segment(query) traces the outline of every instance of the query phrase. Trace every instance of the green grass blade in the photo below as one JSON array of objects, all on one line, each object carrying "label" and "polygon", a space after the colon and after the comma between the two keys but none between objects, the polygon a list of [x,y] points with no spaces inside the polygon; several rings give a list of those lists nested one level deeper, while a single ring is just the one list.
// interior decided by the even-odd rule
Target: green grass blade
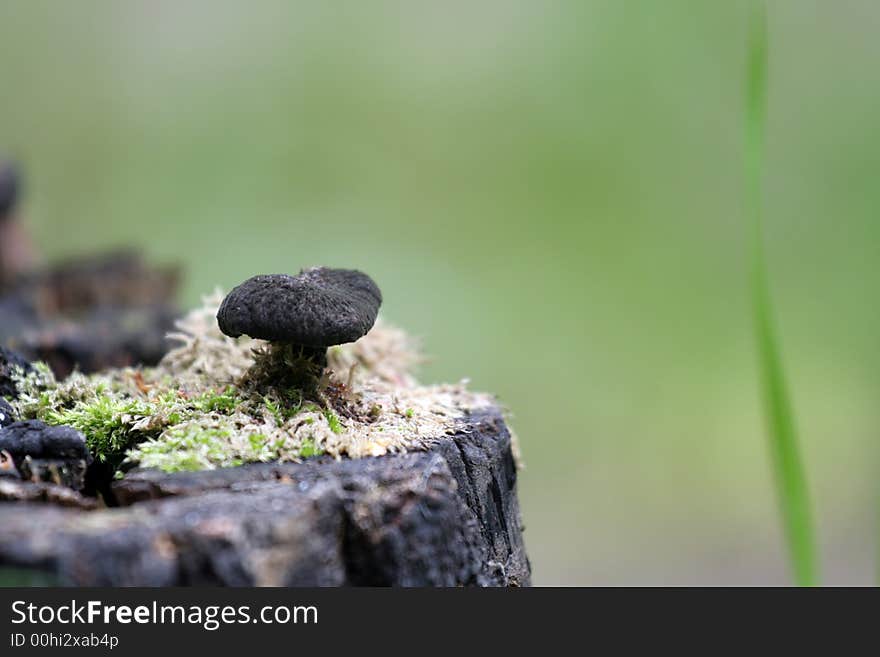
[{"label": "green grass blade", "polygon": [[784,526],[795,581],[798,585],[809,586],[818,584],[818,568],[813,526],[806,477],[800,454],[792,409],[776,336],[763,241],[763,190],[764,138],[767,80],[767,34],[765,8],[762,1],[755,1],[750,16],[746,99],[745,152],[746,209],[753,229],[752,252],[752,290],[759,366],[770,449]]}]

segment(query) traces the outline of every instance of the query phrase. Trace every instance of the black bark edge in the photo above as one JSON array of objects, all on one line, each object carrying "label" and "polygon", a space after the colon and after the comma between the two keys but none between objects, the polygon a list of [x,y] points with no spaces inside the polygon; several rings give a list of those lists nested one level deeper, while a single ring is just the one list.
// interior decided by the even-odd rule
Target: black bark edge
[{"label": "black bark edge", "polygon": [[[148,470],[132,472],[112,487],[120,508],[84,511],[26,502],[0,502],[0,568],[33,569],[69,585],[118,586],[225,585],[348,586],[529,586],[530,574],[516,489],[517,471],[511,449],[511,437],[500,410],[492,408],[470,414],[426,451],[336,462],[326,456],[299,464],[257,464],[212,471],[170,474]],[[82,513],[92,516],[83,523]]]}]

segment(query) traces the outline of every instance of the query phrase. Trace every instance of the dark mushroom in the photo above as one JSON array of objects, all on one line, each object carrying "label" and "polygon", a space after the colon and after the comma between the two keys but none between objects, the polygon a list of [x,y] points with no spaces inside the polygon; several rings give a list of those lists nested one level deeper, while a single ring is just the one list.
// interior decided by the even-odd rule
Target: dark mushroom
[{"label": "dark mushroom", "polygon": [[81,433],[68,426],[50,426],[36,420],[14,422],[0,430],[0,450],[10,456],[17,470],[23,478],[34,481],[45,481],[66,485],[78,490],[84,486],[86,471],[90,458],[85,439]]},{"label": "dark mushroom", "polygon": [[20,179],[18,171],[16,167],[10,163],[0,163],[0,222],[4,221],[10,217],[19,197]]},{"label": "dark mushroom", "polygon": [[26,231],[15,216],[15,211],[21,192],[21,181],[19,171],[14,164],[7,162],[0,162],[0,288],[23,272],[33,267],[35,260],[35,252]]},{"label": "dark mushroom", "polygon": [[14,410],[8,402],[2,397],[0,397],[0,428],[6,427],[16,421],[17,418]]},{"label": "dark mushroom", "polygon": [[373,327],[383,297],[376,283],[360,271],[319,267],[303,270],[296,276],[281,274],[254,276],[233,289],[223,301],[217,315],[220,330],[231,338],[246,335],[271,342],[270,358],[261,364],[264,376],[280,377],[282,383],[308,388],[320,375],[326,365],[326,349],[331,346],[352,342],[363,336]]}]

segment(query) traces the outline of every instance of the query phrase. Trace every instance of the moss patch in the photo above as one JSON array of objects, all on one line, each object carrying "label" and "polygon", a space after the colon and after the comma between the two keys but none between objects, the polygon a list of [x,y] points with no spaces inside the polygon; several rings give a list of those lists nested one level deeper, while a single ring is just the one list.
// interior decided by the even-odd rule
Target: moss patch
[{"label": "moss patch", "polygon": [[284,365],[266,343],[245,337],[232,339],[219,332],[214,316],[223,295],[217,293],[181,320],[177,332],[168,337],[180,343],[154,368],[125,368],[88,376],[76,373],[59,383],[45,365],[16,379],[22,396],[13,404],[22,418],[73,426],[84,434],[95,457],[116,467],[155,467],[169,472],[233,466],[251,462],[296,461],[323,454],[355,458],[423,448],[452,429],[456,419],[478,407],[493,403],[489,396],[468,392],[464,385],[418,386],[411,371],[421,358],[407,334],[379,320],[371,332],[357,342],[328,350],[328,365],[317,386],[293,386],[291,378],[264,375]]}]

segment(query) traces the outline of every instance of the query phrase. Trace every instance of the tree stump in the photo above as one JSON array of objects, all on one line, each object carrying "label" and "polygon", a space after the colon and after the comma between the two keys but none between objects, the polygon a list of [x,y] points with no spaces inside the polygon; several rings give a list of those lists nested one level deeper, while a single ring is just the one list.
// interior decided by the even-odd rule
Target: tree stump
[{"label": "tree stump", "polygon": [[[318,397],[318,376],[307,386],[299,384],[299,402],[260,389],[258,395],[235,396],[219,392],[240,384],[255,365],[258,344],[234,341],[214,326],[218,308],[199,308],[178,323],[175,339],[185,344],[168,354],[164,374],[147,383],[140,369],[133,373],[120,368],[164,363],[176,311],[172,300],[178,281],[177,267],[152,267],[135,251],[124,250],[33,270],[35,251],[15,211],[20,175],[15,167],[0,164],[0,585],[18,582],[100,586],[250,585],[528,586],[531,573],[523,542],[510,433],[489,397],[440,390],[439,410],[425,403],[426,388],[416,389],[409,369],[416,360],[400,331],[374,325],[382,294],[364,273],[309,270],[311,286],[318,277],[335,292],[309,297],[309,324],[322,314],[332,317],[321,336],[308,335],[310,348],[321,344],[322,367],[335,357],[334,371],[349,374],[346,380],[328,381]],[[60,382],[73,371],[115,373],[127,401],[137,400],[159,424],[117,447],[92,423],[53,420],[45,405],[53,380],[28,393],[21,373],[38,376],[33,360],[44,360]],[[190,424],[207,440],[191,448],[199,472],[170,474],[154,470],[133,471],[109,485],[122,460],[175,470],[180,464],[132,457],[132,448]],[[84,397],[102,401],[97,417],[105,420],[110,407],[116,420],[133,415],[103,382],[55,404],[54,412],[76,409]],[[197,459],[224,438],[252,439],[272,431],[286,452],[270,451],[259,441],[245,454],[234,444],[212,462]],[[358,367],[371,370],[371,407],[358,410],[351,388]],[[338,290],[364,303],[354,322],[344,313],[346,330],[338,332]],[[362,352],[325,354],[324,346],[350,343],[372,328]],[[5,400],[24,400],[39,393],[39,410],[14,408]],[[342,412],[362,433],[351,440],[334,411]],[[223,398],[223,406],[198,406],[199,394]],[[162,457],[192,456],[173,441]],[[316,432],[324,422],[325,438],[297,434],[304,427]],[[176,382],[161,394],[148,395],[164,379]],[[221,407],[229,427],[222,433],[216,425]],[[290,341],[297,332],[288,327],[283,335],[263,336]],[[398,407],[406,390],[416,409]],[[312,395],[313,409],[304,408],[303,389]],[[260,463],[223,469],[209,468],[250,462]],[[290,381],[271,382],[290,392]],[[241,408],[252,431],[244,432]],[[123,379],[137,389],[127,393]]]},{"label": "tree stump", "polygon": [[67,585],[99,586],[260,585],[283,586],[522,586],[530,583],[530,568],[524,547],[510,435],[499,411],[493,409],[473,414],[427,450],[369,458],[334,460],[324,456],[301,463],[267,463],[192,473],[165,474],[157,471],[134,471],[112,486],[117,508],[94,509],[62,507],[48,493],[39,497],[22,489],[21,501],[0,503],[0,576],[33,577]]},{"label": "tree stump", "polygon": [[179,272],[176,267],[155,267],[147,263],[138,251],[123,250],[72,260],[20,275],[9,281],[0,281],[0,346],[11,347],[32,361],[41,360],[47,363],[59,378],[64,378],[75,369],[85,373],[139,364],[155,365],[167,351],[166,334],[173,329],[178,312],[172,300],[178,285]]}]

